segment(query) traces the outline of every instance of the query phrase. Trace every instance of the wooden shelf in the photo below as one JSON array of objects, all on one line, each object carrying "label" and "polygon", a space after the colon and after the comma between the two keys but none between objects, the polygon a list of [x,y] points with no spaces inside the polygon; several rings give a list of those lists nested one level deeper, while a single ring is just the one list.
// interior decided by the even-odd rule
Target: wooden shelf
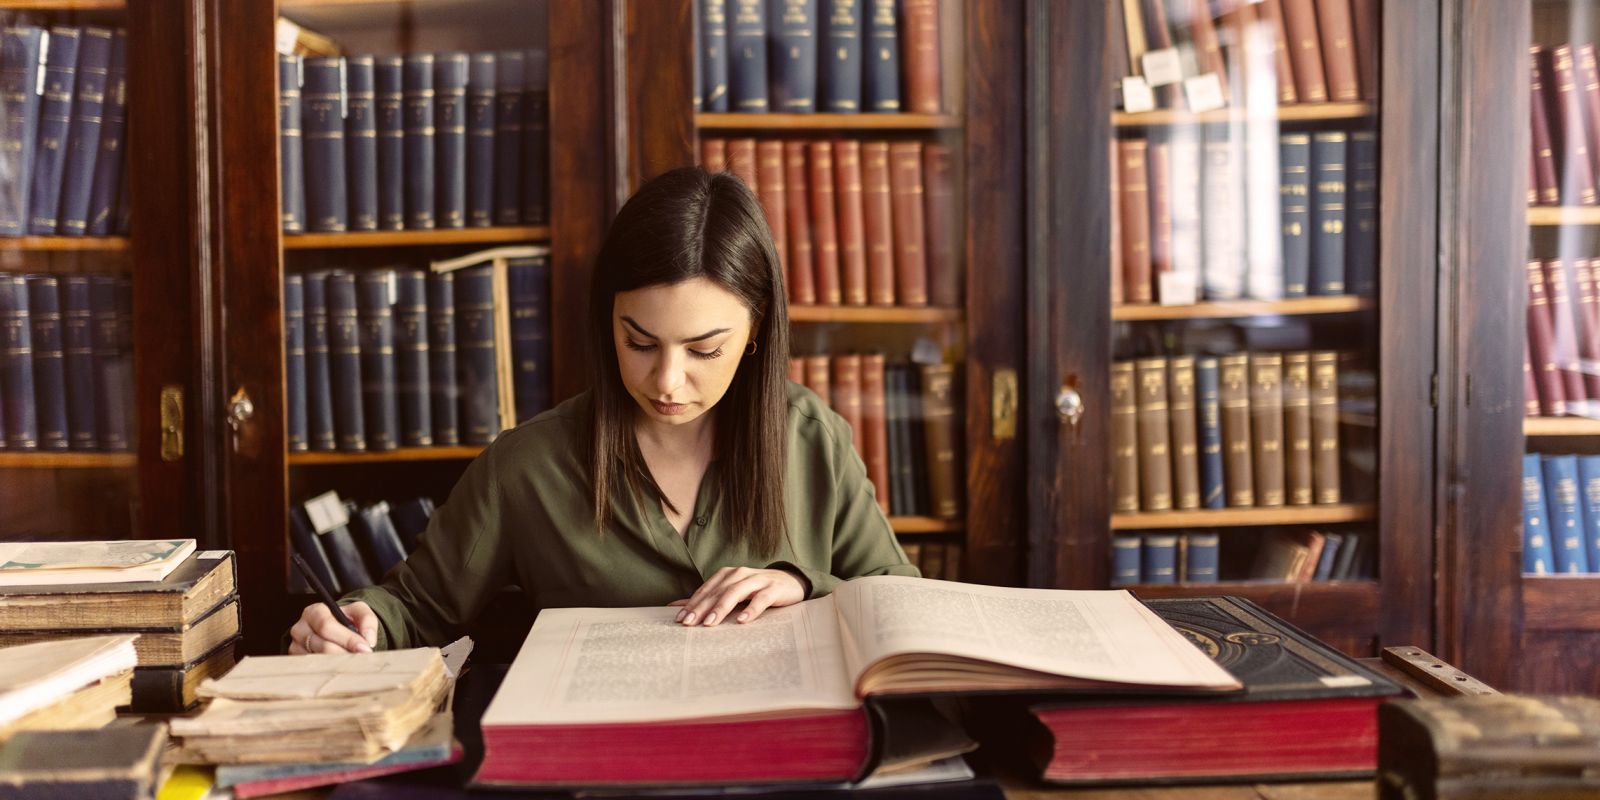
[{"label": "wooden shelf", "polygon": [[1522,583],[1524,625],[1528,630],[1571,630],[1600,631],[1600,574],[1554,576],[1524,576]]},{"label": "wooden shelf", "polygon": [[0,10],[9,11],[92,11],[125,10],[126,6],[125,0],[0,0]]},{"label": "wooden shelf", "polygon": [[87,452],[0,452],[0,468],[9,469],[21,468],[26,469],[98,468],[131,468],[137,465],[137,454],[130,452],[98,453]]},{"label": "wooden shelf", "polygon": [[371,247],[438,246],[464,244],[512,244],[549,241],[551,228],[546,225],[529,225],[432,230],[388,231],[332,233],[283,234],[282,238],[284,250],[337,249]]},{"label": "wooden shelf", "polygon": [[130,246],[130,238],[122,236],[90,237],[48,236],[27,236],[23,237],[0,238],[0,250],[39,251],[57,252],[64,251],[127,251]]},{"label": "wooden shelf", "polygon": [[965,317],[961,308],[866,306],[837,306],[791,305],[788,310],[789,322],[822,323],[874,323],[897,324],[958,323]]},{"label": "wooden shelf", "polygon": [[1529,206],[1527,212],[1527,221],[1530,226],[1588,225],[1600,225],[1600,206]]},{"label": "wooden shelf", "polygon": [[703,112],[695,114],[696,125],[702,130],[779,130],[790,131],[881,130],[940,130],[959,129],[962,124],[960,116],[944,114],[892,113],[873,113],[851,114],[829,113],[800,114],[786,113],[724,113]]},{"label": "wooden shelf", "polygon": [[965,530],[962,520],[931,517],[913,516],[890,516],[889,520],[892,528],[896,534],[922,534],[955,533]]},{"label": "wooden shelf", "polygon": [[[1241,120],[1255,117],[1241,106],[1196,113],[1167,109],[1133,113],[1113,111],[1112,122],[1117,127],[1165,126]],[[1276,107],[1275,113],[1269,117],[1282,122],[1292,122],[1355,119],[1371,116],[1374,112],[1372,104],[1361,102],[1301,104]]]},{"label": "wooden shelf", "polygon": [[1193,319],[1241,318],[1273,315],[1284,316],[1352,313],[1376,307],[1372,299],[1353,295],[1297,298],[1273,301],[1244,300],[1236,301],[1211,301],[1179,306],[1145,305],[1113,305],[1111,318],[1115,321],[1143,321]]},{"label": "wooden shelf", "polygon": [[292,466],[355,464],[367,464],[389,462],[409,462],[455,460],[470,460],[480,454],[484,448],[478,445],[440,447],[404,448],[388,451],[364,452],[339,452],[335,451],[299,452],[288,454],[288,463]]},{"label": "wooden shelf", "polygon": [[1323,505],[1152,512],[1114,513],[1111,518],[1111,529],[1116,530],[1141,530],[1317,524],[1332,524],[1368,521],[1375,518],[1375,504],[1327,504]]},{"label": "wooden shelf", "polygon": [[1526,417],[1523,423],[1525,436],[1534,437],[1565,437],[1600,436],[1600,420],[1577,417]]}]

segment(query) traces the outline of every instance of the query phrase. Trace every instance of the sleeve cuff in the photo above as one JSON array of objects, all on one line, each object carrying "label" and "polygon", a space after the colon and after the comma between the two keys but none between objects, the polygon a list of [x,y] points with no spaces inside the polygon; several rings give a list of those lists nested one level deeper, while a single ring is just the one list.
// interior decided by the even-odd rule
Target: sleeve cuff
[{"label": "sleeve cuff", "polygon": [[767,569],[780,569],[795,575],[801,579],[805,593],[806,599],[814,599],[830,594],[837,586],[839,582],[838,578],[826,572],[806,568],[787,561],[780,561],[768,565]]}]

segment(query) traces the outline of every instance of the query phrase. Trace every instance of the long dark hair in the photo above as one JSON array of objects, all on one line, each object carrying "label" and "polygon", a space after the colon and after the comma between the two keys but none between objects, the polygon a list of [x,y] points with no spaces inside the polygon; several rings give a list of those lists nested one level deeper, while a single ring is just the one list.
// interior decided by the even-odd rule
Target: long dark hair
[{"label": "long dark hair", "polygon": [[674,169],[645,183],[625,204],[613,222],[598,257],[590,294],[589,330],[592,353],[593,418],[590,460],[596,528],[601,531],[611,517],[610,497],[615,487],[626,485],[634,503],[650,497],[669,503],[650,475],[634,435],[636,404],[622,384],[612,325],[614,297],[621,292],[704,277],[738,297],[750,309],[755,353],[745,356],[719,405],[725,409],[715,424],[714,457],[721,462],[716,475],[731,537],[758,555],[772,555],[785,537],[784,492],[787,398],[788,321],[781,269],[771,233],[756,195],[730,173],[711,174],[698,167]]}]

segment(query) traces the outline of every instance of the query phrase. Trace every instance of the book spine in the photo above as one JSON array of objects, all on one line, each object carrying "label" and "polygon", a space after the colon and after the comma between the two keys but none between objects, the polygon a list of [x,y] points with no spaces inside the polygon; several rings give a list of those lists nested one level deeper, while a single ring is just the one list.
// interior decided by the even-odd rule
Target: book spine
[{"label": "book spine", "polygon": [[349,272],[336,271],[329,273],[326,279],[332,393],[338,449],[342,451],[365,451],[367,447],[367,428],[364,413],[363,396],[361,332],[358,311],[356,276]]},{"label": "book spine", "polygon": [[930,512],[936,517],[953,518],[960,515],[959,489],[960,485],[960,472],[956,449],[959,434],[954,405],[954,364],[941,363],[922,366],[922,406],[928,470],[927,481],[931,503]]},{"label": "book spine", "polygon": [[1291,57],[1293,63],[1297,96],[1300,102],[1315,103],[1327,102],[1329,98],[1321,48],[1319,44],[1316,9],[1312,0],[1282,0],[1284,22],[1289,38]]},{"label": "book spine", "polygon": [[922,163],[922,144],[918,142],[895,142],[889,145],[889,161],[895,254],[895,273],[898,305],[925,307],[928,303],[928,273],[926,261]]},{"label": "book spine", "polygon": [[468,76],[466,170],[466,223],[468,227],[487,227],[493,225],[495,212],[494,162],[495,156],[497,62],[493,52],[472,53]]},{"label": "book spine", "polygon": [[1240,165],[1236,159],[1235,144],[1222,129],[1209,130],[1202,144],[1204,161],[1202,184],[1203,265],[1202,270],[1202,293],[1207,298],[1217,300],[1233,300],[1243,297],[1246,282],[1242,224],[1244,217],[1244,206],[1240,196],[1243,190]]},{"label": "book spine", "polygon": [[831,374],[829,357],[825,355],[809,355],[804,357],[805,375],[805,385],[821,398],[825,404],[831,404],[832,393],[831,382]]},{"label": "book spine", "polygon": [[337,448],[331,388],[327,288],[327,272],[314,272],[302,276],[306,333],[306,390],[309,449],[316,451],[331,451]]},{"label": "book spine", "polygon": [[1554,571],[1554,554],[1549,537],[1548,516],[1544,490],[1544,480],[1540,455],[1531,453],[1523,456],[1522,492],[1523,506],[1523,573],[1539,575],[1550,574]]},{"label": "book spine", "polygon": [[1348,290],[1355,295],[1372,296],[1376,293],[1376,264],[1378,257],[1377,217],[1378,155],[1376,133],[1369,131],[1359,131],[1350,133],[1349,146],[1350,174],[1349,207],[1347,223],[1348,233],[1346,244],[1346,282]]},{"label": "book spine", "polygon": [[1361,100],[1361,93],[1354,42],[1354,29],[1349,0],[1315,0],[1323,54],[1327,91],[1332,102],[1352,102]]},{"label": "book spine", "polygon": [[83,31],[77,68],[78,77],[75,89],[60,200],[58,231],[59,235],[82,236],[87,232],[90,198],[96,161],[98,157],[114,31],[105,28],[85,27]]},{"label": "book spine", "polygon": [[821,22],[823,27],[820,102],[823,111],[838,113],[856,113],[862,109],[862,40],[863,30],[861,14],[862,3],[858,0],[822,0]]},{"label": "book spine", "polygon": [[1339,464],[1338,383],[1337,352],[1313,352],[1311,358],[1311,419],[1313,443],[1313,474],[1316,504],[1331,504],[1341,502]]},{"label": "book spine", "polygon": [[1154,291],[1155,276],[1172,270],[1173,234],[1173,216],[1171,186],[1171,145],[1165,141],[1151,141],[1147,149],[1146,173],[1147,183],[1143,194],[1147,200],[1147,216],[1152,299]]},{"label": "book spine", "polygon": [[1141,550],[1142,562],[1141,566],[1142,582],[1146,584],[1175,584],[1177,580],[1177,536],[1172,534],[1158,534],[1143,537]]},{"label": "book spine", "polygon": [[725,141],[726,169],[737,177],[754,193],[759,193],[758,167],[756,143],[753,138],[737,138]]},{"label": "book spine", "polygon": [[1555,130],[1558,159],[1558,174],[1561,178],[1563,200],[1569,204],[1594,205],[1597,199],[1594,170],[1584,133],[1583,113],[1577,91],[1573,50],[1570,45],[1560,45],[1548,51],[1549,65],[1546,72],[1553,76],[1556,99],[1555,108],[1559,114]]},{"label": "book spine", "polygon": [[729,83],[732,111],[744,113],[766,113],[769,109],[767,54],[767,23],[766,0],[733,0],[733,16],[729,29]]},{"label": "book spine", "polygon": [[784,113],[811,113],[816,111],[817,69],[817,0],[775,0],[770,11],[772,28],[769,58],[772,109]]},{"label": "book spine", "polygon": [[1131,586],[1141,583],[1141,556],[1140,537],[1136,535],[1118,534],[1113,536],[1112,545],[1112,564],[1111,587]]},{"label": "book spine", "polygon": [[357,281],[360,336],[361,388],[367,445],[370,450],[385,451],[398,448],[400,420],[393,310],[396,275],[393,270],[378,270],[360,273]]},{"label": "book spine", "polygon": [[1361,98],[1373,102],[1379,99],[1380,79],[1380,13],[1378,0],[1351,0],[1351,13],[1354,31],[1354,44]]},{"label": "book spine", "polygon": [[868,13],[866,20],[867,51],[864,57],[863,98],[866,110],[873,112],[899,112],[901,108],[900,81],[900,52],[896,0],[866,0]]},{"label": "book spine", "polygon": [[93,342],[93,314],[91,302],[91,278],[86,275],[69,275],[61,278],[60,292],[63,309],[63,345],[68,408],[68,425],[70,448],[74,450],[92,451],[100,448],[96,409],[95,378],[95,362]]},{"label": "book spine", "polygon": [[1565,259],[1552,259],[1543,262],[1542,267],[1546,285],[1546,295],[1549,301],[1547,309],[1553,324],[1553,353],[1563,386],[1568,412],[1575,413],[1586,404],[1588,398],[1579,361],[1577,328],[1572,297],[1575,293],[1573,271]]},{"label": "book spine", "polygon": [[1118,141],[1114,139],[1110,141],[1109,154],[1109,220],[1108,224],[1109,240],[1109,268],[1111,293],[1111,301],[1114,306],[1124,304],[1126,295],[1123,278],[1123,262],[1121,208],[1121,176]]},{"label": "book spine", "polygon": [[460,435],[463,444],[489,444],[499,431],[497,353],[494,329],[493,266],[481,266],[458,271],[455,282],[457,362],[458,385],[460,394]]},{"label": "book spine", "polygon": [[1340,295],[1345,293],[1346,165],[1347,134],[1340,132],[1321,132],[1314,134],[1311,151],[1314,173],[1311,201],[1311,235],[1310,293],[1314,295]]},{"label": "book spine", "polygon": [[377,129],[375,108],[376,92],[374,59],[371,55],[346,58],[346,92],[345,141],[348,190],[348,224],[351,231],[371,231],[379,229]]},{"label": "book spine", "polygon": [[918,449],[914,440],[916,389],[914,385],[910,366],[902,364],[892,367],[894,401],[897,407],[892,416],[892,423],[895,434],[890,464],[898,482],[895,492],[896,514],[919,515],[922,511],[921,495],[925,492],[917,484],[918,471],[915,467]]},{"label": "book spine", "polygon": [[286,233],[303,233],[306,229],[306,212],[303,113],[302,93],[300,85],[301,61],[300,56],[280,54],[278,58],[279,76],[280,172],[280,194],[282,230]]},{"label": "book spine", "polygon": [[1583,533],[1578,476],[1577,457],[1570,455],[1546,456],[1542,459],[1542,470],[1547,507],[1550,543],[1552,548],[1554,572],[1561,574],[1585,573],[1589,571]]},{"label": "book spine", "polygon": [[842,301],[845,305],[864,306],[868,300],[866,246],[864,219],[860,141],[841,140],[834,143],[837,214]]},{"label": "book spine", "polygon": [[908,110],[913,113],[938,114],[941,109],[941,71],[939,45],[940,38],[937,0],[901,0],[901,18],[904,46],[900,49],[903,61],[905,96]]},{"label": "book spine", "polygon": [[1596,64],[1595,48],[1593,44],[1577,45],[1574,55],[1574,80],[1581,89],[1581,113],[1584,147],[1592,162],[1591,174],[1600,180],[1600,70]]},{"label": "book spine", "polygon": [[[1600,285],[1596,285],[1600,278],[1600,262],[1595,259],[1582,258],[1573,260],[1578,294],[1578,342],[1580,366],[1587,397],[1600,399]],[[1531,380],[1532,375],[1530,370],[1527,377]]]},{"label": "book spine", "polygon": [[1306,134],[1283,134],[1280,138],[1280,160],[1281,248],[1283,263],[1284,297],[1295,298],[1307,296],[1310,277],[1310,136]]},{"label": "book spine", "polygon": [[374,82],[376,91],[377,177],[376,183],[379,230],[403,230],[406,226],[405,185],[405,126],[404,59],[399,56],[382,56],[376,58],[374,66]]},{"label": "book spine", "polygon": [[1586,560],[1591,571],[1600,572],[1600,456],[1585,455],[1578,457],[1579,480],[1580,484]]},{"label": "book spine", "polygon": [[428,275],[428,321],[430,400],[434,444],[440,446],[452,446],[460,444],[459,410],[460,396],[458,384],[455,296],[453,273]]},{"label": "book spine", "polygon": [[3,369],[0,391],[3,395],[4,430],[6,447],[12,450],[37,450],[39,446],[39,421],[34,397],[35,379],[33,361],[32,329],[27,281],[23,275],[0,274],[0,332],[4,335],[3,347],[0,351],[0,365]]},{"label": "book spine", "polygon": [[700,87],[703,110],[709,112],[728,112],[730,103],[727,0],[697,0],[699,16],[699,41]]},{"label": "book spine", "polygon": [[464,53],[444,53],[435,56],[433,81],[434,91],[435,227],[443,229],[463,228],[466,224],[467,83],[469,67],[468,56]]},{"label": "book spine", "polygon": [[1249,358],[1248,354],[1235,354],[1219,358],[1219,399],[1223,448],[1224,483],[1227,507],[1250,507],[1256,505],[1255,484],[1252,453],[1250,393],[1251,383]]},{"label": "book spine", "polygon": [[550,141],[548,111],[549,104],[547,51],[540,49],[524,50],[523,128],[522,133],[523,152],[521,162],[523,173],[521,184],[522,200],[521,221],[525,224],[540,224],[548,221],[549,171]]},{"label": "book spine", "polygon": [[406,54],[403,63],[403,181],[407,229],[435,229],[435,140],[434,59],[431,54]]},{"label": "book spine", "polygon": [[407,447],[428,447],[434,444],[432,423],[429,330],[429,313],[426,275],[422,270],[406,269],[397,272],[396,302],[394,306],[394,332],[397,366],[400,419],[400,444]]},{"label": "book spine", "polygon": [[892,306],[895,302],[895,266],[894,262],[892,198],[889,171],[889,151],[887,142],[864,142],[862,146],[863,222],[866,245],[868,303],[877,306]]},{"label": "book spine", "polygon": [[5,26],[0,36],[0,105],[4,115],[0,123],[0,236],[22,236],[28,232],[31,181],[40,110],[39,82],[41,47],[44,31],[32,25]]},{"label": "book spine", "polygon": [[961,223],[956,200],[953,150],[948,145],[928,142],[924,147],[924,176],[926,184],[926,220],[928,228],[928,246],[929,298],[932,305],[943,307],[957,307],[961,303],[959,245]]},{"label": "book spine", "polygon": [[511,326],[512,340],[514,402],[517,422],[530,419],[550,407],[549,371],[550,353],[548,328],[549,324],[549,261],[547,256],[539,255],[524,259],[512,260],[507,267],[512,320]]},{"label": "book spine", "polygon": [[1169,426],[1171,442],[1174,507],[1178,509],[1196,509],[1201,507],[1201,488],[1199,468],[1199,443],[1196,414],[1195,359],[1192,355],[1171,358],[1169,362],[1170,375],[1168,381]]},{"label": "book spine", "polygon": [[709,173],[715,174],[727,170],[727,140],[719,137],[702,137],[700,149],[701,166]]},{"label": "book spine", "polygon": [[1250,299],[1272,301],[1284,299],[1286,282],[1281,237],[1273,235],[1269,224],[1282,221],[1282,167],[1272,163],[1272,156],[1277,155],[1281,145],[1270,133],[1259,135],[1265,157],[1252,158],[1245,154],[1240,161],[1244,166],[1245,217],[1242,236],[1246,260],[1245,271],[1246,294]]},{"label": "book spine", "polygon": [[891,500],[889,476],[889,457],[885,378],[885,356],[881,353],[862,355],[861,360],[862,429],[865,461],[868,475],[875,488],[879,506],[885,514],[889,513]]},{"label": "book spine", "polygon": [[1117,142],[1118,151],[1120,222],[1121,240],[1123,301],[1132,304],[1147,304],[1154,301],[1150,239],[1150,212],[1147,173],[1148,143],[1142,139],[1124,139]]},{"label": "book spine", "polygon": [[1542,262],[1535,259],[1527,263],[1526,271],[1528,284],[1527,335],[1533,365],[1537,380],[1543,413],[1547,416],[1560,416],[1566,414],[1567,408],[1564,379],[1559,370],[1554,344],[1555,340],[1546,288]]},{"label": "book spine", "polygon": [[1167,362],[1164,358],[1139,359],[1135,364],[1137,403],[1137,434],[1141,506],[1144,511],[1165,511],[1173,508],[1169,412],[1166,379]]},{"label": "book spine", "polygon": [[121,451],[129,449],[129,393],[123,376],[127,371],[127,359],[122,347],[121,294],[118,277],[107,275],[91,275],[91,306],[94,322],[93,339],[96,367],[97,424],[102,450]]},{"label": "book spine", "polygon": [[[496,53],[496,92],[494,166],[494,220],[496,225],[517,225],[521,218],[521,196],[523,132],[522,88],[525,81],[525,57],[521,50],[503,50]],[[705,0],[720,3],[724,0]]]},{"label": "book spine", "polygon": [[126,71],[126,33],[118,29],[113,37],[103,111],[103,117],[94,171],[91,183],[86,234],[94,236],[104,236],[110,233],[122,175],[126,121],[127,76]]},{"label": "book spine", "polygon": [[283,302],[285,321],[285,392],[287,449],[292,452],[303,452],[309,450],[309,434],[307,413],[306,346],[304,281],[300,274],[284,275],[284,289]]},{"label": "book spine", "polygon": [[1255,354],[1250,357],[1251,386],[1250,391],[1253,443],[1253,467],[1256,490],[1255,497],[1257,507],[1283,506],[1285,502],[1284,411],[1282,388],[1283,360],[1281,354]]},{"label": "book spine", "polygon": [[[1213,19],[1213,13],[1207,0],[1188,0],[1190,29],[1189,34],[1192,41],[1199,74],[1216,74],[1221,91],[1222,101],[1226,106],[1230,101],[1226,67],[1220,43]],[[1133,74],[1139,74],[1136,67]]]},{"label": "book spine", "polygon": [[837,355],[832,358],[831,367],[832,408],[843,417],[851,429],[853,447],[864,463],[866,455],[862,410],[861,355]]},{"label": "book spine", "polygon": [[832,142],[820,141],[809,143],[809,191],[815,265],[816,296],[819,303],[826,305],[839,305],[842,301],[834,179]]},{"label": "book spine", "polygon": [[307,201],[307,229],[318,232],[343,232],[348,230],[347,176],[346,172],[343,109],[343,60],[337,57],[314,57],[304,59],[303,111],[305,180]]},{"label": "book spine", "polygon": [[817,303],[815,291],[813,249],[806,168],[805,141],[784,141],[784,151],[788,249],[789,257],[788,286],[790,303],[808,305]]},{"label": "book spine", "polygon": [[1524,336],[1524,359],[1523,364],[1524,386],[1524,409],[1526,417],[1536,417],[1541,416],[1538,387],[1532,365],[1531,348],[1528,337]]},{"label": "book spine", "polygon": [[59,205],[71,123],[71,112],[77,77],[76,69],[82,34],[79,28],[52,26],[49,31],[45,67],[44,90],[39,109],[38,135],[33,166],[28,232],[33,235],[54,235],[58,233]]},{"label": "book spine", "polygon": [[1203,269],[1203,227],[1201,207],[1201,147],[1198,137],[1191,135],[1177,135],[1169,140],[1170,157],[1169,206],[1172,214],[1170,258],[1171,271],[1190,276],[1193,285],[1199,287]]},{"label": "book spine", "polygon": [[1226,506],[1224,487],[1224,473],[1218,361],[1212,357],[1201,357],[1196,360],[1197,421],[1199,444],[1199,469],[1201,492],[1201,507],[1209,509],[1220,509]]},{"label": "book spine", "polygon": [[51,275],[30,275],[27,279],[32,340],[34,383],[34,397],[39,429],[39,448],[43,450],[67,450],[69,446],[64,358],[58,279]]},{"label": "book spine", "polygon": [[1219,535],[1215,533],[1194,533],[1185,535],[1185,551],[1184,582],[1189,584],[1202,583],[1215,583],[1218,579],[1219,555]]},{"label": "book spine", "polygon": [[1557,205],[1560,201],[1560,186],[1556,172],[1550,121],[1554,115],[1550,104],[1549,93],[1543,89],[1549,81],[1543,69],[1548,60],[1540,47],[1534,45],[1530,50],[1530,91],[1531,142],[1535,157],[1534,162],[1535,167],[1532,184],[1536,188],[1538,197],[1537,202],[1544,205]]},{"label": "book spine", "polygon": [[786,222],[787,211],[786,206],[787,193],[784,162],[783,143],[777,140],[760,140],[756,145],[758,194],[779,260],[781,270],[786,282],[790,261]]},{"label": "book spine", "polygon": [[1135,385],[1135,366],[1133,362],[1114,362],[1110,377],[1113,510],[1119,512],[1137,512],[1140,508],[1140,458],[1138,394]]},{"label": "book spine", "polygon": [[1291,53],[1287,29],[1280,0],[1262,0],[1259,7],[1260,15],[1272,34],[1274,46],[1274,64],[1277,87],[1277,99],[1279,105],[1290,105],[1298,102],[1298,94],[1294,81]]},{"label": "book spine", "polygon": [[1285,466],[1287,501],[1289,505],[1311,505],[1314,499],[1310,415],[1310,353],[1286,353],[1283,357],[1283,383],[1282,398],[1284,413],[1283,427],[1286,447]]}]

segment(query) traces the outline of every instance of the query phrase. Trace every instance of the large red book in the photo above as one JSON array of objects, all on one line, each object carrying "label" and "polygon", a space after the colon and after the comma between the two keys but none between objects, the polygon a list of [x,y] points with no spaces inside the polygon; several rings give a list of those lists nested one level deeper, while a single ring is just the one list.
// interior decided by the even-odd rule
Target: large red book
[{"label": "large red book", "polygon": [[725,171],[727,165],[726,158],[726,140],[722,138],[707,137],[701,139],[701,165],[707,172],[714,173]]},{"label": "large red book", "polygon": [[751,138],[729,139],[727,145],[727,169],[741,179],[754,192],[759,193],[759,183],[757,177],[758,166],[755,140]]},{"label": "large red book", "polygon": [[1122,272],[1124,301],[1131,304],[1147,304],[1154,301],[1150,246],[1150,212],[1148,203],[1147,156],[1148,145],[1144,139],[1125,139],[1117,141],[1120,190]]},{"label": "large red book", "polygon": [[[1572,46],[1560,45],[1548,51],[1544,74],[1553,81],[1555,97],[1552,131],[1554,149],[1558,156],[1558,174],[1562,183],[1563,201],[1570,204],[1595,205],[1597,201],[1596,185],[1592,161],[1588,148],[1580,96],[1577,90],[1576,68]],[[1545,82],[1545,90],[1547,94],[1551,91],[1551,83]]]},{"label": "large red book", "polygon": [[866,238],[863,215],[863,194],[861,160],[861,143],[854,140],[839,140],[834,143],[839,259],[843,304],[854,306],[865,306],[868,300],[867,285]]},{"label": "large red book", "polygon": [[938,0],[901,0],[901,48],[900,55],[908,112],[936,114],[941,111],[941,78]]},{"label": "large red book", "polygon": [[1295,85],[1287,28],[1284,21],[1281,0],[1262,0],[1259,6],[1259,18],[1262,24],[1266,25],[1274,45],[1273,58],[1277,87],[1277,100],[1280,105],[1295,104],[1298,100],[1298,95]]},{"label": "large red book", "polygon": [[1542,262],[1536,259],[1528,261],[1526,268],[1528,287],[1527,330],[1532,362],[1538,387],[1541,406],[1545,416],[1560,416],[1566,414],[1566,395],[1554,348],[1554,333]]},{"label": "large red book", "polygon": [[1112,141],[1109,153],[1110,165],[1109,178],[1110,218],[1109,228],[1110,246],[1110,258],[1109,267],[1112,305],[1119,305],[1123,303],[1125,294],[1122,277],[1120,190],[1119,152],[1115,141]]},{"label": "large red book", "polygon": [[928,278],[925,247],[924,188],[922,165],[922,144],[918,142],[895,142],[889,145],[889,164],[895,252],[895,273],[898,304],[904,306],[926,306],[928,302]]},{"label": "large red book", "polygon": [[786,206],[787,194],[782,141],[764,140],[757,143],[757,178],[759,185],[759,196],[774,242],[781,266],[787,276],[789,262],[787,232]]},{"label": "large red book", "polygon": [[1208,0],[1188,0],[1190,32],[1200,73],[1211,73],[1217,76],[1222,92],[1224,104],[1229,102],[1229,95],[1226,69],[1222,52]]},{"label": "large red book", "polygon": [[1546,285],[1546,295],[1549,301],[1547,308],[1552,324],[1554,357],[1563,382],[1563,388],[1569,414],[1583,413],[1589,399],[1579,363],[1577,309],[1574,299],[1576,292],[1574,271],[1567,260],[1551,259],[1543,262],[1543,269]]},{"label": "large red book", "polygon": [[1551,119],[1556,119],[1550,96],[1543,88],[1549,79],[1545,72],[1545,65],[1549,62],[1537,45],[1530,48],[1530,85],[1531,146],[1534,158],[1534,171],[1532,184],[1537,190],[1538,204],[1555,205],[1560,203],[1560,186],[1557,175],[1550,125]]},{"label": "large red book", "polygon": [[930,304],[942,307],[953,307],[960,305],[960,264],[958,249],[961,227],[956,202],[953,151],[948,145],[928,142],[924,148],[924,173],[926,206],[928,286]]},{"label": "large red book", "polygon": [[1315,0],[1329,100],[1336,102],[1353,102],[1361,99],[1361,94],[1354,40],[1354,27],[1351,14],[1350,0]]},{"label": "large red book", "polygon": [[1380,68],[1381,22],[1378,0],[1351,0],[1351,11],[1354,27],[1354,39],[1357,68],[1362,99],[1369,101],[1378,100],[1380,81]]},{"label": "large red book", "polygon": [[1587,397],[1600,401],[1600,298],[1596,296],[1600,289],[1596,282],[1600,277],[1600,271],[1596,271],[1600,260],[1588,258],[1579,258],[1572,261],[1577,293],[1576,297],[1578,357]]},{"label": "large red book", "polygon": [[807,305],[816,303],[812,236],[810,218],[805,148],[805,141],[784,141],[784,151],[788,252],[788,283],[789,299],[792,304]]},{"label": "large red book", "polygon": [[868,300],[871,305],[886,306],[895,305],[895,283],[892,196],[889,169],[889,147],[886,141],[862,143],[863,219],[867,250],[867,270]]},{"label": "large red book", "polygon": [[1289,37],[1290,53],[1294,69],[1297,96],[1301,103],[1319,103],[1328,101],[1328,92],[1318,31],[1316,9],[1312,0],[1281,0],[1285,26]]},{"label": "large red book", "polygon": [[1600,179],[1600,68],[1597,68],[1595,47],[1591,44],[1583,44],[1574,51],[1575,65],[1575,78],[1581,90],[1581,100],[1585,147],[1590,158],[1591,174]]},{"label": "large red book", "polygon": [[835,355],[832,360],[831,405],[834,411],[844,418],[851,428],[853,444],[858,454],[865,460],[866,450],[863,421],[862,360],[860,355]]},{"label": "large red book", "polygon": [[826,305],[839,305],[842,300],[837,231],[832,142],[818,141],[809,143],[809,189],[816,302]]},{"label": "large red book", "polygon": [[825,402],[831,403],[832,395],[831,380],[830,359],[829,355],[809,355],[804,357],[805,363],[805,385],[821,398]]}]

